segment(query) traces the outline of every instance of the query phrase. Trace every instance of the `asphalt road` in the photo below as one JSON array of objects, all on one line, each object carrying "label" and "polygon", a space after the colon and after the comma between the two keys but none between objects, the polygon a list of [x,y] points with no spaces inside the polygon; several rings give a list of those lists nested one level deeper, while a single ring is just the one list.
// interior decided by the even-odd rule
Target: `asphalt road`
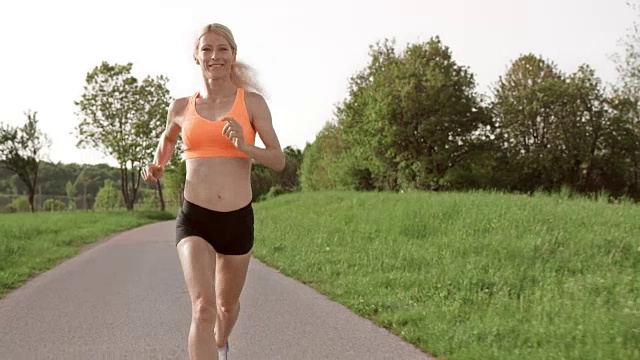
[{"label": "asphalt road", "polygon": [[[190,301],[181,271],[174,243],[174,221],[169,221],[145,226],[110,237],[53,269],[38,276],[0,300],[0,360],[43,359],[188,359],[187,340],[191,316]],[[232,360],[249,359],[431,359],[427,355],[370,322],[357,316],[344,307],[329,300],[312,289],[252,259],[246,284],[241,300],[241,315],[230,339]]]}]

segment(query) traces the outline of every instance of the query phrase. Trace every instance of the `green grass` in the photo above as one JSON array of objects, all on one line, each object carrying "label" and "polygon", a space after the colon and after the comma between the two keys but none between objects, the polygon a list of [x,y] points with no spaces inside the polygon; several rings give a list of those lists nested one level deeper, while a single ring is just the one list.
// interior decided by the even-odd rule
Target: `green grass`
[{"label": "green grass", "polygon": [[640,207],[629,204],[616,205],[578,199],[568,200],[560,196],[526,196],[480,193],[407,193],[403,194],[322,192],[284,195],[256,205],[256,257],[285,274],[298,279],[402,337],[428,353],[445,359],[640,359]]},{"label": "green grass", "polygon": [[0,214],[0,298],[9,291],[16,288],[32,277],[43,271],[51,268],[62,261],[77,254],[84,245],[94,242],[114,233],[157,221],[168,220],[175,218],[174,214],[169,212],[147,211],[134,211],[133,213],[124,211],[102,212],[49,212]]}]

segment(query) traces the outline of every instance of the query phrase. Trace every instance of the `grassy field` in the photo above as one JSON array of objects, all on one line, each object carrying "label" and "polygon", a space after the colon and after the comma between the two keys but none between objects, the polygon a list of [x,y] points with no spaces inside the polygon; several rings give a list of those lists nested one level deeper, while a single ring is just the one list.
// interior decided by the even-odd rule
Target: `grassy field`
[{"label": "grassy field", "polygon": [[616,205],[584,200],[568,200],[556,197],[491,194],[407,193],[403,194],[345,193],[335,192],[284,195],[256,205],[256,257],[285,274],[298,279],[390,330],[427,352],[445,359],[640,359],[640,206],[627,204]]},{"label": "grassy field", "polygon": [[[532,197],[481,193],[410,193],[402,194],[325,192],[283,195],[268,201],[256,203],[256,257],[285,274],[303,281],[362,315],[391,330],[428,353],[448,359],[640,359],[640,206],[627,204],[618,205],[545,196]],[[113,233],[156,221],[174,218],[174,213],[134,212],[134,216],[124,211],[20,214],[0,214],[0,297],[33,276],[76,254],[85,245]]]},{"label": "grassy field", "polygon": [[157,221],[175,218],[175,213],[167,212],[146,212],[134,211],[133,215],[129,212],[124,211],[112,212],[79,212],[48,213],[47,212],[6,214],[0,214],[0,298],[9,291],[17,287],[33,276],[56,265],[62,260],[77,254],[84,245],[94,242],[114,233]]}]

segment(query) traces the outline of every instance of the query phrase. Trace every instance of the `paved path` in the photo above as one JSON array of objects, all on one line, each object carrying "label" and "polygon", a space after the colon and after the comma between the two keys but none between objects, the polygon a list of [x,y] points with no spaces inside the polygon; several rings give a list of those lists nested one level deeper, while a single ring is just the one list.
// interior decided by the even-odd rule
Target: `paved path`
[{"label": "paved path", "polygon": [[[190,302],[173,241],[174,221],[149,225],[122,233],[102,242],[81,254],[42,274],[0,300],[0,360],[47,359],[188,359],[186,344],[191,315]],[[359,317],[310,288],[280,274],[252,258],[246,285],[241,299],[242,312],[230,340],[233,360],[248,359],[429,359],[426,355],[370,322]]]}]

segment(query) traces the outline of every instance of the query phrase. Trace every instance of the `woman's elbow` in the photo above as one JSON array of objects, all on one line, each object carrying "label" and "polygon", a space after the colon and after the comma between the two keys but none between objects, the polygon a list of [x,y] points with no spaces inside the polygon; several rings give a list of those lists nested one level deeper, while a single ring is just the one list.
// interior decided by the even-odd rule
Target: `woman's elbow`
[{"label": "woman's elbow", "polygon": [[286,163],[286,157],[284,153],[282,152],[279,153],[277,164],[276,162],[274,169],[277,172],[281,172],[284,170]]}]

